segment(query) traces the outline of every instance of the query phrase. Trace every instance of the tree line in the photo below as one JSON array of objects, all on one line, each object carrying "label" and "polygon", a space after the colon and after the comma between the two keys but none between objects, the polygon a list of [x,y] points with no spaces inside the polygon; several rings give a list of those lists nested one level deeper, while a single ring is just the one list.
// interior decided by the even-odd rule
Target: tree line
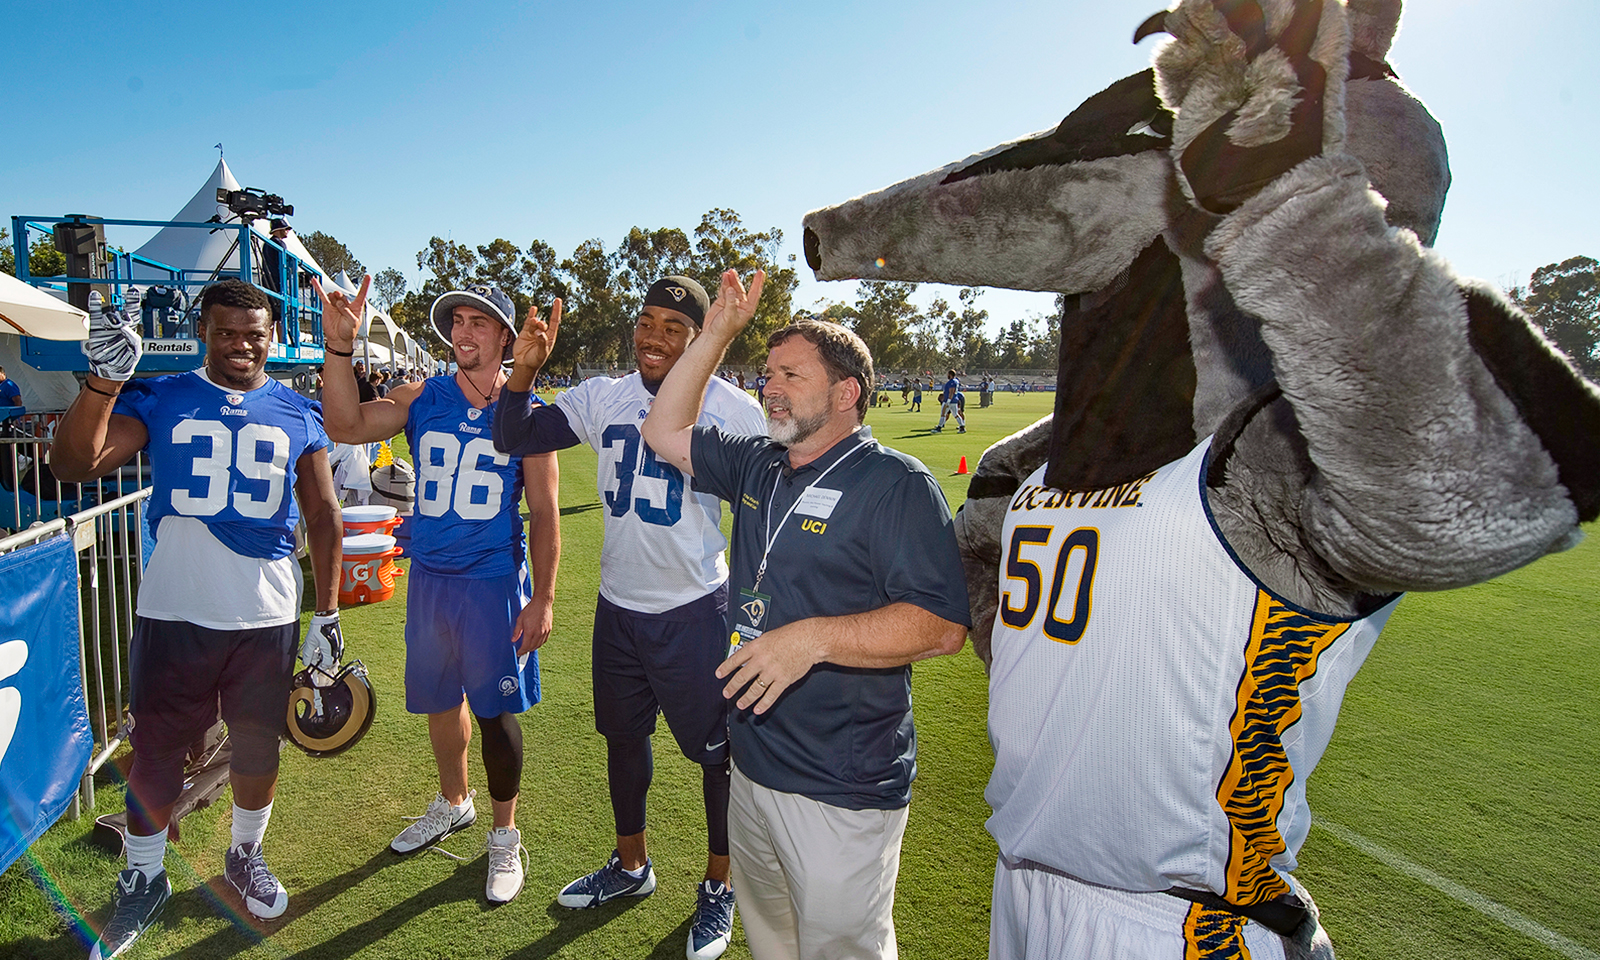
[{"label": "tree line", "polygon": [[[915,282],[860,281],[853,302],[826,302],[818,311],[794,311],[792,300],[799,281],[794,256],[781,257],[782,230],[751,231],[731,208],[709,210],[694,229],[633,227],[611,248],[598,239],[586,240],[565,258],[540,239],[522,247],[501,237],[478,246],[432,237],[415,260],[428,277],[419,290],[409,290],[404,274],[392,267],[374,273],[373,302],[409,333],[436,344],[426,311],[440,293],[474,283],[495,284],[515,301],[520,321],[531,304],[544,308],[556,296],[564,301],[563,331],[550,362],[553,368],[631,363],[631,330],[650,282],[673,273],[694,277],[714,297],[721,271],[732,266],[745,277],[760,267],[768,272],[767,288],[755,319],[728,351],[729,365],[755,365],[764,358],[766,335],[798,315],[815,315],[850,327],[867,342],[879,371],[941,372],[948,366],[964,371],[1054,368],[1057,362],[1059,329],[1055,318],[1036,316],[1011,320],[994,338],[988,334],[989,312],[979,306],[982,288],[961,288],[953,305],[940,296],[921,308],[913,302]],[[1527,285],[1513,287],[1506,293],[1587,377],[1600,383],[1600,262],[1584,255],[1534,270]],[[300,237],[325,270],[358,278],[367,270],[344,243],[320,230]],[[36,277],[64,274],[65,260],[48,234],[35,238],[28,248],[29,272]],[[0,227],[0,272],[15,275],[15,254],[7,227]]]},{"label": "tree line", "polygon": [[[426,311],[438,294],[473,283],[493,283],[512,297],[522,318],[531,303],[543,308],[556,296],[564,303],[561,335],[550,361],[552,370],[575,365],[630,365],[632,328],[648,287],[657,277],[677,273],[697,279],[714,298],[722,270],[732,267],[746,277],[759,267],[769,274],[758,315],[728,350],[727,363],[738,366],[759,364],[764,358],[766,336],[798,315],[812,315],[842,323],[862,336],[881,371],[922,371],[1054,368],[1059,337],[1053,320],[1041,317],[1014,320],[997,338],[988,336],[989,313],[978,306],[981,288],[961,288],[954,306],[941,297],[920,308],[912,299],[918,284],[863,280],[852,302],[825,302],[818,310],[795,310],[792,300],[799,281],[794,256],[781,256],[782,230],[750,231],[733,209],[709,210],[693,230],[632,228],[610,248],[600,239],[586,240],[565,258],[540,239],[523,246],[501,237],[477,246],[432,236],[415,261],[428,278],[420,290],[409,290],[404,274],[392,267],[374,273],[372,300],[405,330],[435,342]],[[365,269],[345,245],[328,235],[316,233],[301,238],[326,271],[359,277]]]}]

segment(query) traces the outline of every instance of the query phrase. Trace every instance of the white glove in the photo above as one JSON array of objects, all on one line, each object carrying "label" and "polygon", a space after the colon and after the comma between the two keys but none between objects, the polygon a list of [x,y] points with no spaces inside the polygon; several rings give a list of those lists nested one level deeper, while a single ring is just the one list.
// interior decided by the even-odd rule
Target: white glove
[{"label": "white glove", "polygon": [[299,654],[301,660],[307,668],[315,668],[312,673],[312,681],[314,686],[328,686],[333,684],[333,676],[343,655],[344,647],[338,611],[328,615],[314,614]]},{"label": "white glove", "polygon": [[142,338],[137,318],[140,299],[138,294],[130,290],[128,301],[131,311],[105,307],[100,291],[91,291],[89,299],[90,334],[83,349],[89,360],[90,372],[103,379],[124,382],[131,378],[142,356]]}]

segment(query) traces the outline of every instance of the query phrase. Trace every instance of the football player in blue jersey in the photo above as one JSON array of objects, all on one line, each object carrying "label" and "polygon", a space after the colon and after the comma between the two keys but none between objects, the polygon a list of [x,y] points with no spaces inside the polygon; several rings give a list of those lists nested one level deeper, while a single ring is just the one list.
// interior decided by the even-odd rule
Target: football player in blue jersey
[{"label": "football player in blue jersey", "polygon": [[231,737],[232,838],[224,873],[253,915],[265,920],[283,915],[288,897],[262,856],[262,842],[272,808],[300,623],[293,532],[298,514],[305,517],[316,591],[315,616],[300,655],[307,666],[333,667],[343,653],[336,600],[341,551],[339,508],[325,450],[329,444],[317,405],[264,374],[274,332],[266,294],[239,279],[212,284],[201,296],[201,326],[206,348],[204,366],[190,373],[130,381],[143,349],[135,320],[122,310],[103,310],[97,296],[91,301],[90,376],[59,426],[52,450],[52,467],[61,478],[81,481],[103,476],[145,449],[151,462],[153,492],[145,507],[155,545],[141,581],[130,655],[133,765],[128,780],[127,868],[117,878],[113,911],[90,957],[120,956],[156,917],[172,891],[162,863],[173,806],[182,791],[185,753],[221,712]]},{"label": "football player in blue jersey", "polygon": [[[512,300],[496,287],[477,285],[443,294],[431,307],[432,326],[453,347],[457,372],[397,386],[382,398],[360,403],[350,357],[372,278],[367,276],[353,299],[336,290],[323,292],[327,354],[324,395],[329,436],[342,443],[386,441],[404,430],[416,465],[416,511],[406,522],[411,530],[406,627],[406,691],[408,712],[427,714],[429,735],[439,774],[439,791],[425,813],[390,843],[397,854],[421,850],[474,823],[476,815],[467,775],[467,751],[471,736],[468,708],[477,721],[493,810],[486,897],[492,904],[513,900],[524,883],[523,849],[514,819],[523,763],[522,730],[517,716],[540,699],[537,650],[549,637],[560,545],[557,496],[559,467],[553,454],[512,458],[495,450],[491,435],[505,378],[500,368],[515,335]],[[518,505],[525,497],[533,533],[529,543]],[[534,582],[530,584],[525,560],[531,555]]]},{"label": "football player in blue jersey", "polygon": [[958,427],[958,433],[965,433],[964,398],[961,394],[961,384],[954,369],[948,370],[948,378],[941,390],[940,396],[941,410],[940,420],[932,432],[941,432],[948,419],[954,414]]},{"label": "football player in blue jersey", "polygon": [[[694,960],[717,957],[727,948],[735,899],[729,880],[727,821],[729,779],[726,708],[714,671],[728,650],[726,543],[720,529],[721,501],[690,489],[678,468],[659,462],[639,432],[660,384],[696,335],[709,304],[703,288],[691,278],[670,275],[655,282],[646,293],[633,332],[638,371],[619,378],[592,378],[558,396],[550,405],[535,405],[530,390],[556,339],[560,314],[553,309],[548,325],[531,315],[514,347],[516,363],[506,387],[506,408],[495,424],[495,446],[516,455],[588,444],[599,454],[598,491],[607,507],[593,642],[592,678],[597,731],[606,738],[608,783],[616,830],[616,848],[603,866],[563,887],[556,902],[570,908],[593,907],[613,898],[649,895],[656,883],[646,844],[646,796],[654,770],[650,738],[660,711],[685,757],[702,766],[703,801],[708,825],[708,862],[688,936],[687,955]],[[704,391],[699,419],[733,434],[766,434],[760,406],[746,392],[718,377]]]}]

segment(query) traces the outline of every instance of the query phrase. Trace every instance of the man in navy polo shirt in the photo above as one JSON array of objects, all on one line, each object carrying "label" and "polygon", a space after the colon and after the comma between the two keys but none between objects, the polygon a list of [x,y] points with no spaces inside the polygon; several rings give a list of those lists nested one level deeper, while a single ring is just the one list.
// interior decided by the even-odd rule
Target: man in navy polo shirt
[{"label": "man in navy polo shirt", "polygon": [[873,377],[871,356],[859,337],[837,324],[802,319],[770,335],[765,396],[770,437],[736,436],[695,423],[701,396],[725,349],[754,314],[765,276],[758,270],[748,292],[729,270],[701,332],[663,383],[642,432],[659,458],[694,476],[695,487],[734,504],[729,616],[738,647],[716,671],[736,708],[729,719],[733,767],[729,821],[732,868],[751,952],[757,957],[894,957],[893,895],[915,764],[915,736],[910,707],[910,662],[959,650],[970,622],[966,591],[948,507],[934,478],[920,462],[876,443],[862,423]]}]

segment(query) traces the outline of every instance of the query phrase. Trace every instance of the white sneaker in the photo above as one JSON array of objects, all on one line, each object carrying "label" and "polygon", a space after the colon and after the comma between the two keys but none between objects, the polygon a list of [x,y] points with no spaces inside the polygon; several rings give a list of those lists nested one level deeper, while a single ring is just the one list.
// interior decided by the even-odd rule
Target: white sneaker
[{"label": "white sneaker", "polygon": [[450,835],[473,825],[476,816],[473,801],[476,791],[471,791],[460,806],[453,806],[442,794],[438,794],[429,805],[425,814],[417,818],[391,842],[390,848],[394,853],[405,854],[434,845]]},{"label": "white sneaker", "polygon": [[486,897],[490,903],[508,903],[517,896],[524,884],[526,852],[520,841],[521,835],[519,830],[513,827],[492,829],[487,837],[488,871],[486,885]]}]

